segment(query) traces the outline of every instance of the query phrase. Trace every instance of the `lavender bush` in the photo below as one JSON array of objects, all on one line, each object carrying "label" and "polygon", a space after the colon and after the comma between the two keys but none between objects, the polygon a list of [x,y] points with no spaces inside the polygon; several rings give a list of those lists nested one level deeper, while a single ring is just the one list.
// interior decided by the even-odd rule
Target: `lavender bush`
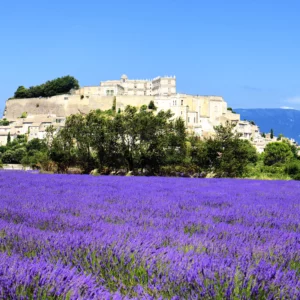
[{"label": "lavender bush", "polygon": [[0,299],[300,299],[300,182],[220,179],[202,179],[139,177],[99,177],[68,175],[49,175],[1,171],[0,176]]}]

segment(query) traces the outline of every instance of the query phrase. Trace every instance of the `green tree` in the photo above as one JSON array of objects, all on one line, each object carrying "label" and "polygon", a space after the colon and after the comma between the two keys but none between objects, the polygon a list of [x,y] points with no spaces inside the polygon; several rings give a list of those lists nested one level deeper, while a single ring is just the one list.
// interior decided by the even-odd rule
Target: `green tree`
[{"label": "green tree", "polygon": [[14,152],[11,150],[7,150],[6,152],[2,154],[2,158],[1,159],[3,163],[15,163],[14,160]]},{"label": "green tree", "polygon": [[3,153],[7,151],[8,150],[8,146],[0,145],[0,153]]},{"label": "green tree", "polygon": [[54,136],[51,142],[51,146],[50,146],[48,151],[49,159],[56,163],[57,167],[57,171],[60,173],[65,173],[72,164],[74,164],[75,160],[75,155],[73,149],[73,144],[71,139],[66,138],[65,134],[63,134],[60,132],[55,136]]},{"label": "green tree", "polygon": [[206,170],[210,168],[211,166],[211,162],[208,156],[208,152],[209,148],[207,143],[203,140],[196,136],[191,136],[189,137],[190,147],[190,152],[189,154],[191,159],[191,163],[197,165],[200,169],[201,170]]},{"label": "green tree", "polygon": [[279,134],[278,138],[277,136],[277,141],[279,141],[284,137],[283,134]]},{"label": "green tree", "polygon": [[155,105],[153,100],[152,100],[149,102],[148,109],[152,110],[156,110],[157,109]]},{"label": "green tree", "polygon": [[24,148],[19,148],[13,151],[13,155],[14,163],[19,163],[17,164],[21,163],[21,161],[26,154],[26,149]]},{"label": "green tree", "polygon": [[288,146],[292,152],[293,153],[293,157],[296,159],[299,159],[298,151],[298,147],[295,145],[290,143],[288,140],[284,139],[283,138],[282,142],[288,145]]},{"label": "green tree", "polygon": [[274,137],[274,133],[272,128],[270,131],[270,138],[273,139]]},{"label": "green tree", "polygon": [[234,126],[227,122],[225,126],[221,125],[215,127],[215,136],[206,140],[207,154],[207,158],[210,164],[210,169],[215,173],[217,177],[241,177],[245,173],[247,165],[251,162],[255,162],[257,160],[257,156],[256,149],[251,145],[249,141],[243,140],[240,139],[240,135],[233,130]]},{"label": "green tree", "polygon": [[39,138],[35,138],[31,140],[26,144],[26,148],[27,152],[34,150],[37,151],[41,151],[46,152],[47,150],[47,146],[44,140],[38,139]]},{"label": "green tree", "polygon": [[122,122],[116,121],[112,121],[115,119],[119,120],[121,115],[117,114],[115,118],[109,113],[104,112],[100,111],[91,111],[86,117],[87,126],[90,128],[91,135],[90,138],[90,144],[91,148],[95,151],[95,155],[97,160],[97,165],[98,169],[102,172],[105,167],[114,168],[120,167],[120,162],[122,159],[122,154],[119,150],[118,140],[117,142],[118,137],[117,133],[121,126],[122,126]]},{"label": "green tree", "polygon": [[23,158],[26,154],[26,150],[23,148],[18,148],[20,149],[12,150],[7,150],[4,154],[3,152],[2,159],[3,163],[6,163],[19,164]]},{"label": "green tree", "polygon": [[297,178],[298,180],[300,173],[300,161],[298,160],[293,160],[289,162],[288,162],[285,167],[285,172],[293,178]]},{"label": "green tree", "polygon": [[82,168],[85,173],[89,173],[93,169],[95,168],[95,161],[91,150],[91,139],[92,135],[91,128],[87,123],[87,120],[85,116],[78,114],[80,115],[72,115],[68,117],[66,121],[65,126],[60,132],[60,137],[67,143],[70,150],[75,157],[78,165]]},{"label": "green tree", "polygon": [[155,115],[153,110],[148,110],[147,107],[142,107],[139,111],[134,107],[128,106],[123,113],[119,115],[119,119],[117,119],[120,125],[119,127],[118,133],[120,144],[120,148],[126,168],[131,171],[138,168],[147,169],[152,173],[157,173],[162,165],[166,164],[168,159],[173,163],[179,160],[185,154],[185,128],[182,120],[171,121],[172,115],[171,111],[161,111],[156,114]]},{"label": "green tree", "polygon": [[68,93],[73,89],[77,89],[79,88],[79,84],[77,80],[73,77],[71,76],[64,76],[47,82],[43,84],[36,86],[29,87],[29,89],[27,89],[23,86],[19,86],[15,93],[14,94],[14,98],[22,98],[43,97],[51,97],[56,95]]},{"label": "green tree", "polygon": [[113,100],[112,111],[115,112],[116,110],[116,96],[114,96]]},{"label": "green tree", "polygon": [[8,146],[11,142],[11,136],[10,132],[8,132],[7,139],[7,144]]},{"label": "green tree", "polygon": [[[167,136],[167,144],[168,142],[166,157],[166,164],[177,165],[183,163],[186,157],[187,153],[187,136],[186,129],[184,121],[180,118],[179,118],[169,123],[170,129],[169,127],[169,132]],[[170,116],[167,117],[170,118]]]},{"label": "green tree", "polygon": [[0,119],[0,126],[8,126],[9,125],[9,121],[5,118],[4,117],[1,121]]},{"label": "green tree", "polygon": [[27,98],[27,89],[23,86],[19,86],[14,94],[14,98]]},{"label": "green tree", "polygon": [[282,164],[287,162],[294,156],[289,145],[283,142],[274,142],[267,144],[264,150],[264,164],[268,166],[270,166],[276,164]]}]

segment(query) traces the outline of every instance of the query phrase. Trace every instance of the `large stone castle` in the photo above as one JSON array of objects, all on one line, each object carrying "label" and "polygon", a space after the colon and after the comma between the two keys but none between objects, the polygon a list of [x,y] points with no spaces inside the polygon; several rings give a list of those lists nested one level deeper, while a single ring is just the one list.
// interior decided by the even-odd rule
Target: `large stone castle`
[{"label": "large stone castle", "polygon": [[[58,130],[63,126],[67,117],[72,114],[83,113],[87,113],[91,110],[99,109],[104,110],[111,109],[114,102],[117,110],[119,109],[124,110],[127,105],[137,106],[148,105],[150,101],[153,101],[158,110],[171,110],[175,118],[181,117],[185,122],[188,131],[202,137],[207,137],[214,134],[214,126],[224,124],[228,121],[236,125],[236,130],[241,133],[242,138],[251,140],[255,143],[261,139],[258,127],[247,121],[241,121],[240,116],[227,109],[227,104],[221,96],[205,96],[182,94],[176,92],[176,76],[157,77],[152,80],[140,80],[128,79],[127,75],[122,75],[120,80],[112,80],[101,82],[99,86],[88,86],[75,90],[71,91],[67,94],[47,98],[13,99],[7,100],[5,109],[4,116],[9,122],[9,126],[0,126],[0,144],[4,145],[7,141],[7,136],[9,131],[12,139],[21,134],[27,134],[29,140],[36,138],[44,138],[46,134],[46,128],[52,124]],[[257,150],[262,151],[259,146]]]},{"label": "large stone castle", "polygon": [[132,79],[128,79],[127,75],[123,74],[119,80],[112,80],[101,82],[99,86],[90,86],[81,88],[75,92],[76,94],[87,95],[115,96],[117,95],[134,96],[170,96],[176,94],[176,76],[166,77],[157,77],[151,80]]}]

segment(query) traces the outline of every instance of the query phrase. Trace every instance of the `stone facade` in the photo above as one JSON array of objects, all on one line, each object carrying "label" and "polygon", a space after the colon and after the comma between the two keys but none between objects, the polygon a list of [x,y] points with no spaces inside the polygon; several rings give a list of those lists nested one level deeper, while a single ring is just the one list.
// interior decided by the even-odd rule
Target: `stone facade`
[{"label": "stone facade", "polygon": [[153,79],[149,80],[133,79],[128,79],[127,75],[122,75],[120,80],[111,80],[100,82],[100,86],[91,86],[83,87],[76,91],[76,94],[81,95],[88,95],[111,96],[123,95],[126,96],[168,96],[176,94],[176,76],[157,77]]},{"label": "stone facade", "polygon": [[[67,117],[72,114],[82,113],[86,114],[91,110],[99,109],[104,110],[112,109],[114,102],[117,110],[119,109],[124,110],[127,105],[139,107],[143,105],[148,105],[150,101],[153,101],[158,111],[163,110],[170,110],[174,114],[174,118],[183,118],[189,133],[193,133],[201,137],[206,137],[214,135],[214,127],[221,124],[224,125],[228,122],[235,124],[235,130],[241,134],[241,138],[250,140],[255,146],[255,140],[261,146],[259,128],[249,122],[240,120],[240,116],[227,109],[227,104],[222,96],[200,96],[176,93],[176,77],[158,77],[152,80],[129,80],[126,75],[123,75],[120,80],[113,80],[101,82],[99,86],[84,87],[66,94],[47,98],[17,99],[7,99],[4,116],[10,122],[10,126],[0,126],[0,144],[6,144],[8,132],[10,132],[12,140],[19,134],[27,134],[29,140],[36,138],[44,138],[46,134],[46,128],[51,125],[55,126],[58,129],[63,126]],[[27,114],[27,118],[20,118],[25,111]]]}]

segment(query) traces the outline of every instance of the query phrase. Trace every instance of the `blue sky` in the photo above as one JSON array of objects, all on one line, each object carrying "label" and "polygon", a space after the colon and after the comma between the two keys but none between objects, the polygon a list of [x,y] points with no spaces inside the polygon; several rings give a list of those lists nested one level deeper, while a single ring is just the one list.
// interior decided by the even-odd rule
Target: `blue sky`
[{"label": "blue sky", "polygon": [[300,109],[300,1],[286,0],[229,0],[225,1],[179,0],[125,1],[113,0],[109,1],[89,0],[84,1],[54,0],[2,0],[0,6],[0,114],[2,114],[6,99],[12,96],[19,85],[30,86],[40,84],[47,80],[66,75],[71,75],[77,78],[81,85],[98,85],[102,80],[117,79],[125,72],[130,78],[151,78],[161,75],[177,75],[177,91],[202,95],[222,95],[231,107],[236,108],[280,107],[285,106]]}]

